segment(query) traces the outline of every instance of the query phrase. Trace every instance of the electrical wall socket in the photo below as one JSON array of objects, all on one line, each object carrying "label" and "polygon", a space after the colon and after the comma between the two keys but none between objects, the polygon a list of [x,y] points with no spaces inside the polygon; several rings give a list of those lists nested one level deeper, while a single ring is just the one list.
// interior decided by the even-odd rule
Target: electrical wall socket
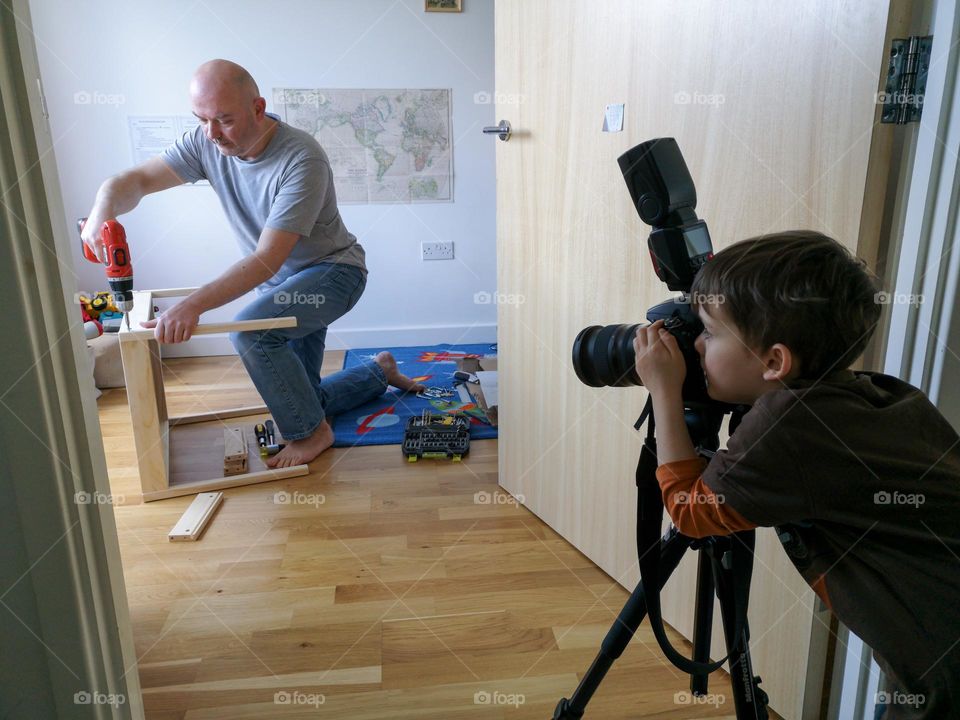
[{"label": "electrical wall socket", "polygon": [[421,259],[425,261],[428,260],[449,260],[454,259],[454,244],[451,240],[450,242],[421,242]]}]

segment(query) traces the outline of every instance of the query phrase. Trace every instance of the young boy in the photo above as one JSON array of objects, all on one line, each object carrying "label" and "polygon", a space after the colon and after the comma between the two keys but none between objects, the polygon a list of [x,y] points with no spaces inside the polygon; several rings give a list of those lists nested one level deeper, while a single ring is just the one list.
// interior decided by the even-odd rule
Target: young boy
[{"label": "young boy", "polygon": [[708,463],[697,457],[684,423],[681,389],[686,369],[675,339],[659,322],[638,331],[635,341],[637,371],[652,397],[657,423],[659,481],[667,510],[679,531],[689,536],[723,535],[756,527],[791,524],[797,540],[787,550],[802,576],[845,625],[873,648],[890,686],[882,720],[960,717],[960,437],[920,390],[893,377],[847,369],[863,350],[881,314],[875,287],[862,265],[839,243],[817,232],[795,231],[742,241],[722,251],[703,267],[692,286],[692,300],[711,298],[717,302],[695,305],[705,329],[695,342],[711,399],[751,406],[723,450]]}]

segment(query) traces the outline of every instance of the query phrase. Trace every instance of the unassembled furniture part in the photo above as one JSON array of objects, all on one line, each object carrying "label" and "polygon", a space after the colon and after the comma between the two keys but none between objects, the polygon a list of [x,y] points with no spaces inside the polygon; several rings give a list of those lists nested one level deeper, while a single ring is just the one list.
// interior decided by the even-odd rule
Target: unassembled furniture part
[{"label": "unassembled furniture part", "polygon": [[[268,411],[263,405],[168,418],[162,375],[159,346],[152,329],[143,329],[139,323],[153,318],[154,299],[189,295],[193,288],[134,291],[134,309],[130,315],[130,330],[122,327],[119,337],[143,500],[150,501],[308,474],[307,464],[223,476],[224,442],[223,419],[263,415]],[[296,326],[296,319],[291,317],[199,324],[194,331],[195,335]],[[248,458],[248,467],[255,467],[262,462],[256,453],[252,463]]]}]

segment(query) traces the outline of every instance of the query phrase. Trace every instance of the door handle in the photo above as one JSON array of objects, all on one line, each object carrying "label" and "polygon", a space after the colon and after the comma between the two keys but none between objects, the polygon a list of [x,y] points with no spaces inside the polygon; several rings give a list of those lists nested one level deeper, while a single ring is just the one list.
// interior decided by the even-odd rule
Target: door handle
[{"label": "door handle", "polygon": [[509,140],[512,134],[512,130],[509,121],[505,120],[501,120],[497,126],[489,126],[483,127],[482,132],[485,134],[497,134],[500,140],[505,142]]}]

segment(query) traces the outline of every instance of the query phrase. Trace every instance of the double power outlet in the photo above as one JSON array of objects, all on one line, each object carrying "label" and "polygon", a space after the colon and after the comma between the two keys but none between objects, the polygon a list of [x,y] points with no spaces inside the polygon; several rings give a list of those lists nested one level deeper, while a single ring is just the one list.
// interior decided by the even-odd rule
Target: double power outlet
[{"label": "double power outlet", "polygon": [[454,259],[454,244],[451,240],[450,242],[421,242],[421,259],[425,261],[430,260],[450,260]]}]

